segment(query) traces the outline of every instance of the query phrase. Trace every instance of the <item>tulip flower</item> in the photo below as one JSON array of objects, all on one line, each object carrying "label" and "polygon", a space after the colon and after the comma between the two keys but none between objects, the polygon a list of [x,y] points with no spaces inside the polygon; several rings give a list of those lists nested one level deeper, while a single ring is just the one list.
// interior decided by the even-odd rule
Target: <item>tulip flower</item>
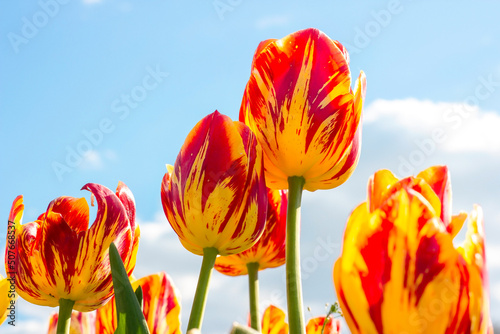
[{"label": "tulip flower", "polygon": [[251,75],[245,90],[240,111],[240,120],[245,122],[256,135],[264,150],[266,181],[270,188],[287,189],[289,177],[298,176],[305,178],[304,188],[310,191],[333,188],[343,183],[350,175],[354,169],[358,160],[361,130],[360,119],[366,87],[365,75],[361,73],[355,86],[354,93],[351,87],[351,78],[348,53],[340,43],[331,39],[318,29],[306,29],[289,35],[281,39],[264,41],[259,46],[253,59]]},{"label": "tulip flower", "polygon": [[464,213],[451,217],[451,185],[447,168],[442,165],[428,169],[414,177],[398,180],[388,171],[378,171],[369,181],[367,202],[361,204],[352,213],[347,223],[341,257],[336,261],[334,269],[334,280],[340,305],[352,333],[486,333],[490,324],[482,210],[476,205],[468,218],[469,224],[466,240],[463,246],[456,248],[452,240],[468,216]]},{"label": "tulip flower", "polygon": [[232,255],[217,257],[215,264],[215,270],[230,276],[249,275],[250,306],[250,312],[252,328],[260,331],[260,326],[258,304],[258,271],[268,268],[274,268],[285,264],[286,217],[287,201],[287,191],[273,190],[268,189],[268,206],[266,227],[263,234],[256,244],[249,249],[240,253]]},{"label": "tulip flower", "polygon": [[224,255],[236,254],[253,246],[261,235],[265,226],[267,211],[267,199],[262,160],[262,151],[250,129],[241,122],[233,122],[229,117],[222,115],[216,111],[202,119],[190,132],[174,164],[164,176],[161,191],[163,207],[167,218],[185,248],[195,254],[203,255],[203,261],[190,319],[188,329],[196,328],[200,329],[209,281],[217,254]]},{"label": "tulip flower", "polygon": [[69,330],[69,320],[72,309],[85,312],[94,310],[107,302],[113,294],[112,280],[108,255],[108,247],[114,241],[129,275],[134,268],[140,230],[135,222],[135,203],[132,194],[126,185],[120,182],[115,193],[101,185],[89,183],[82,188],[90,191],[97,201],[98,207],[95,221],[89,228],[89,206],[84,198],[79,199],[65,196],[57,198],[50,203],[46,212],[40,215],[36,221],[21,226],[23,206],[21,197],[15,198],[10,217],[15,217],[15,249],[18,255],[14,264],[8,262],[6,257],[6,271],[16,271],[16,292],[27,301],[38,305],[55,307],[59,304],[59,324],[64,327],[57,330]]},{"label": "tulip flower", "polygon": [[[71,315],[70,334],[96,334],[95,319],[96,315],[95,312],[83,312],[73,311]],[[56,334],[57,325],[58,321],[58,315],[59,314],[55,313],[50,317],[49,324],[48,334]]]},{"label": "tulip flower", "polygon": [[[286,315],[280,308],[273,305],[270,305],[264,312],[262,320],[262,334],[289,334],[289,327],[285,320]],[[310,319],[306,327],[306,334],[340,334],[340,321],[329,316],[327,317],[318,317]]]},{"label": "tulip flower", "polygon": [[[162,272],[141,278],[132,282],[132,286],[135,291],[141,285],[143,294],[143,312],[149,329],[151,334],[181,334],[180,313],[181,309],[179,293],[173,284],[172,279],[166,273]],[[101,334],[114,334],[117,327],[117,316],[114,296],[107,304],[97,310],[96,321],[96,331]]]},{"label": "tulip flower", "polygon": [[263,148],[266,183],[272,189],[289,189],[287,233],[287,300],[291,331],[295,333],[305,333],[301,290],[299,236],[301,195],[303,190],[331,189],[345,182],[355,169],[359,157],[361,141],[361,113],[366,90],[366,78],[362,71],[352,91],[348,52],[342,45],[317,29],[304,29],[277,40],[268,40],[260,43],[253,58],[250,78],[246,86],[240,110],[240,119],[252,129]]},{"label": "tulip flower", "polygon": [[310,319],[306,327],[306,334],[340,334],[340,322],[338,319],[334,319],[330,317],[319,317]]}]

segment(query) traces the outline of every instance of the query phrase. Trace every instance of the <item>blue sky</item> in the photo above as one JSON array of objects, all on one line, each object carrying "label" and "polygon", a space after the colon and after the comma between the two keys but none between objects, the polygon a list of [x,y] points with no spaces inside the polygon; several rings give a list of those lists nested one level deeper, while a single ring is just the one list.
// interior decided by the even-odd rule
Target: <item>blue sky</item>
[{"label": "blue sky", "polygon": [[[254,51],[260,41],[283,36],[308,27],[318,28],[345,45],[350,53],[352,77],[356,78],[362,69],[367,75],[367,94],[364,111],[363,144],[359,166],[351,178],[338,189],[304,194],[302,248],[305,304],[313,309],[308,316],[324,314],[324,303],[336,301],[330,272],[339,253],[343,227],[351,210],[365,199],[366,182],[372,173],[381,168],[391,169],[401,177],[436,164],[448,164],[453,185],[454,213],[471,210],[475,202],[484,208],[492,309],[500,308],[500,179],[498,172],[500,165],[500,28],[498,24],[499,3],[491,1],[411,1],[407,0],[339,2],[325,1],[258,1],[230,0],[195,2],[112,0],[42,0],[28,2],[8,1],[0,3],[0,113],[0,145],[3,159],[0,168],[0,216],[7,220],[12,201],[19,194],[24,194],[25,224],[44,212],[50,200],[62,195],[90,197],[79,189],[88,182],[100,183],[114,190],[119,180],[126,183],[135,195],[138,218],[143,230],[136,273],[139,277],[162,269],[171,275],[182,293],[184,324],[186,323],[201,259],[184,250],[163,216],[160,199],[160,186],[166,163],[173,163],[186,136],[196,122],[216,109],[236,120]],[[233,321],[245,321],[247,311],[246,278],[226,278],[215,272],[204,325],[204,333],[225,333]],[[19,302],[17,328],[3,324],[2,333],[36,333],[47,323],[46,314],[54,310]],[[262,302],[271,301],[285,307],[282,283],[283,269],[279,268],[261,273]],[[318,249],[329,254],[327,259],[314,257]],[[4,245],[5,231],[0,231],[0,248]],[[228,296],[235,302],[230,306],[224,303]],[[493,314],[494,322],[500,323],[500,315]]]}]

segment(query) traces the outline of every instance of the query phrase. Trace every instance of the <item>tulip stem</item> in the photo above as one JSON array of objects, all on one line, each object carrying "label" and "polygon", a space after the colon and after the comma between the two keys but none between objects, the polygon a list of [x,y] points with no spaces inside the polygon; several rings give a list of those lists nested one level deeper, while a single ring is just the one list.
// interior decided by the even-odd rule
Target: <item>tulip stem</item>
[{"label": "tulip stem", "polygon": [[289,332],[294,334],[305,333],[305,325],[303,311],[302,291],[300,265],[300,226],[301,204],[302,193],[305,180],[303,177],[294,176],[288,178],[288,183],[289,187],[288,198],[286,235],[286,287],[288,311],[289,328]]},{"label": "tulip stem", "polygon": [[249,286],[250,313],[251,327],[252,328],[260,332],[261,330],[259,312],[259,284],[258,277],[259,263],[257,262],[247,263]]},{"label": "tulip stem", "polygon": [[218,252],[216,248],[209,247],[203,249],[204,253],[197,286],[192,307],[187,330],[194,329],[201,329],[208,291],[209,283],[215,262]]},{"label": "tulip stem", "polygon": [[75,301],[61,298],[59,301],[59,310],[57,326],[56,333],[59,334],[70,334],[70,326],[72,310],[75,303]]}]

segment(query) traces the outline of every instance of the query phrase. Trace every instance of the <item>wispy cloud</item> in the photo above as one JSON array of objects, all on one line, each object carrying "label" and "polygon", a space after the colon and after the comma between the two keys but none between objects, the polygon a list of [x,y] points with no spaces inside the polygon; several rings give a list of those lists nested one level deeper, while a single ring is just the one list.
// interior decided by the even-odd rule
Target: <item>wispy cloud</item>
[{"label": "wispy cloud", "polygon": [[94,150],[89,150],[84,153],[82,157],[83,159],[81,165],[80,163],[80,168],[86,170],[98,170],[102,169],[103,165],[101,156],[98,151]]},{"label": "wispy cloud", "polygon": [[102,2],[102,0],[83,0],[83,3],[86,4],[94,4]]},{"label": "wispy cloud", "polygon": [[80,169],[85,170],[102,170],[104,167],[106,162],[113,161],[117,160],[117,156],[115,152],[111,150],[98,151],[96,150],[90,150],[85,152],[82,156],[82,160],[79,166]]},{"label": "wispy cloud", "polygon": [[500,132],[496,129],[500,129],[500,113],[482,110],[480,108],[462,103],[435,102],[426,100],[419,100],[410,98],[402,100],[376,100],[365,109],[364,121],[368,124],[376,122],[403,132],[418,136],[433,136],[433,132],[439,133],[441,139],[440,148],[445,151],[452,152],[486,152],[495,154],[500,151]]}]

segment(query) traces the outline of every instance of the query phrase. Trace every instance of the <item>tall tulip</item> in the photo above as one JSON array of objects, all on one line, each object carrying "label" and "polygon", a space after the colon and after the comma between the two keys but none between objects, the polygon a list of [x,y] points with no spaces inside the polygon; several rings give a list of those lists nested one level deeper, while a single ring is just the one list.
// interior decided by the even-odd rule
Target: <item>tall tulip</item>
[{"label": "tall tulip", "polygon": [[84,198],[79,199],[65,196],[57,198],[50,203],[46,212],[40,215],[36,221],[21,226],[23,206],[21,196],[16,199],[11,210],[11,217],[15,216],[15,249],[18,255],[14,264],[8,262],[6,257],[6,271],[16,271],[16,292],[27,301],[38,305],[54,307],[60,305],[59,314],[58,332],[69,330],[69,321],[72,309],[85,312],[96,309],[108,301],[113,294],[112,280],[108,255],[108,248],[111,242],[115,242],[129,274],[134,270],[139,237],[139,229],[135,222],[135,203],[132,194],[126,185],[120,181],[116,193],[101,185],[89,183],[82,188],[90,191],[97,200],[98,206],[95,222],[89,227],[89,206]]},{"label": "tall tulip", "polygon": [[[132,282],[132,286],[135,291],[141,285],[143,294],[143,312],[149,329],[151,334],[181,334],[180,313],[181,309],[179,293],[173,283],[171,278],[164,271],[156,274],[146,276]],[[100,334],[114,334],[118,323],[114,296],[107,304],[97,310],[96,319],[96,331]]]},{"label": "tall tulip", "polygon": [[202,267],[187,329],[200,328],[202,320],[208,285],[217,254],[224,255],[236,254],[253,246],[261,235],[265,226],[267,210],[267,199],[262,160],[262,151],[250,129],[241,122],[234,122],[228,117],[215,112],[205,117],[192,129],[183,145],[174,165],[164,176],[161,191],[163,207],[168,220],[185,248],[195,254],[203,255]]},{"label": "tall tulip", "polygon": [[264,41],[259,46],[254,56],[250,78],[246,86],[240,111],[240,120],[245,122],[255,133],[264,150],[266,181],[270,188],[288,189],[288,177],[299,176],[305,179],[304,188],[310,191],[333,188],[343,183],[350,176],[358,161],[361,130],[360,118],[366,87],[365,75],[361,73],[355,85],[354,93],[351,87],[351,78],[348,53],[340,43],[331,39],[318,29],[305,29],[289,35],[281,39]]},{"label": "tall tulip", "polygon": [[291,34],[281,39],[263,41],[258,47],[253,59],[250,78],[246,86],[240,110],[240,119],[252,129],[263,148],[267,187],[275,189],[289,189],[289,201],[287,229],[287,288],[288,310],[291,332],[304,334],[304,327],[299,258],[300,209],[302,189],[311,191],[334,188],[345,182],[355,169],[359,157],[361,141],[361,112],[366,89],[365,73],[360,74],[353,91],[351,87],[351,78],[348,53],[342,45],[316,29],[306,29]]},{"label": "tall tulip", "polygon": [[274,268],[285,264],[286,217],[287,201],[287,195],[286,191],[280,190],[272,190],[268,189],[268,206],[266,226],[263,234],[256,244],[247,250],[237,254],[218,257],[215,263],[215,270],[230,276],[249,275],[250,315],[252,328],[260,331],[259,311],[258,306],[259,302],[258,279],[258,271],[268,268]]},{"label": "tall tulip", "polygon": [[451,187],[447,167],[437,166],[426,170],[417,176],[398,180],[388,171],[379,171],[369,180],[368,201],[358,206],[352,213],[347,223],[341,257],[335,262],[334,279],[340,304],[352,333],[487,333],[489,322],[489,303],[487,291],[487,277],[485,261],[482,209],[477,205],[469,216],[469,224],[466,241],[462,247],[455,248],[453,238],[467,217],[464,213],[451,218]]}]

